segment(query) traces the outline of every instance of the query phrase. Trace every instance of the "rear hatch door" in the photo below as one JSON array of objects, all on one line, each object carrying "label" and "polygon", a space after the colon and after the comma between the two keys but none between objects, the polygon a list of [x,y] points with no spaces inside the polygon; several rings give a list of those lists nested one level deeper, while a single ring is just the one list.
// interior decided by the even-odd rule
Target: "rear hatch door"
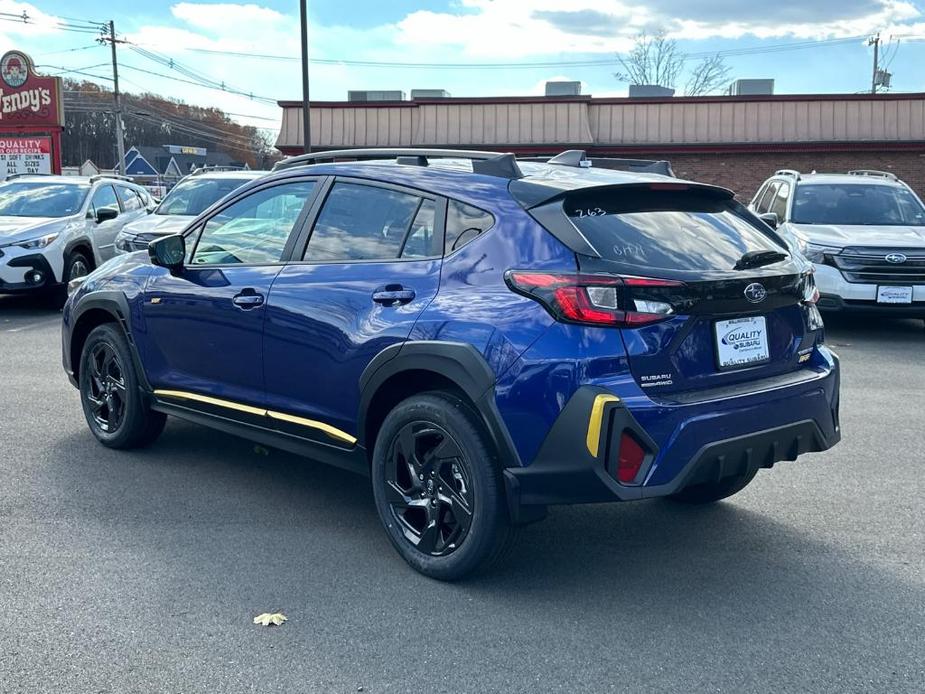
[{"label": "rear hatch door", "polygon": [[663,320],[621,330],[634,379],[650,394],[667,394],[716,389],[799,371],[821,334],[821,322],[813,303],[815,292],[809,264],[792,256],[785,242],[722,189],[679,183],[667,183],[594,188],[570,193],[563,198],[563,212],[601,257],[578,254],[580,273],[617,275],[626,279],[622,300],[629,310],[662,314]]}]

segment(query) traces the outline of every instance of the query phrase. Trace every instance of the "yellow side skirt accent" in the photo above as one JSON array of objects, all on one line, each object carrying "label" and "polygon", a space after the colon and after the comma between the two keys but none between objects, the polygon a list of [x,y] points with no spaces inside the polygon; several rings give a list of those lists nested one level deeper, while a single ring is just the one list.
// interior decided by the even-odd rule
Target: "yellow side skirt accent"
[{"label": "yellow side skirt accent", "polygon": [[332,426],[322,422],[283,413],[268,410],[208,396],[183,391],[167,390],[155,390],[153,395],[188,400],[199,402],[259,416],[263,416],[303,426],[321,431],[331,437],[352,445],[356,445],[356,438]]},{"label": "yellow side skirt accent", "polygon": [[332,426],[322,422],[283,413],[268,410],[267,415],[271,418],[296,424],[319,430],[332,437],[341,440],[353,446],[356,442],[356,438]]},{"label": "yellow side skirt accent", "polygon": [[619,398],[615,396],[602,394],[597,396],[594,401],[592,407],[588,427],[586,442],[587,447],[592,456],[597,457],[598,455],[602,424],[604,409],[607,404],[613,402],[619,402]]}]

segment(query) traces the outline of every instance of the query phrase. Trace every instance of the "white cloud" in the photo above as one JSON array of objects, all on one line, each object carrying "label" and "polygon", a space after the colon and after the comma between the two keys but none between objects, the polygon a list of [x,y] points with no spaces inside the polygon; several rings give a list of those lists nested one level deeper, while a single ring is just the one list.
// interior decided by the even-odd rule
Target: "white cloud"
[{"label": "white cloud", "polygon": [[628,50],[638,32],[665,28],[672,37],[682,40],[733,39],[749,36],[760,38],[837,38],[864,34],[885,28],[899,30],[923,14],[913,3],[902,0],[827,0],[823,3],[804,0],[781,0],[771,5],[761,5],[761,12],[736,0],[718,0],[694,2],[687,0],[572,0],[566,5],[560,0],[461,0],[462,11],[443,12],[419,11],[411,13],[397,24],[399,42],[407,47],[452,46],[471,58],[506,58],[574,52],[614,53]]}]

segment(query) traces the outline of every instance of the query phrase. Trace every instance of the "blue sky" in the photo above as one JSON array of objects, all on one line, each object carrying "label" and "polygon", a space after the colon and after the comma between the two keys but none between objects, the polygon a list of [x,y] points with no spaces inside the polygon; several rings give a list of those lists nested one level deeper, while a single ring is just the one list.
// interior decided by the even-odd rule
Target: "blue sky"
[{"label": "blue sky", "polygon": [[[778,93],[855,92],[869,89],[872,55],[862,36],[881,31],[895,91],[925,91],[925,4],[916,0],[778,0],[774,3],[745,3],[737,0],[365,0],[310,0],[311,56],[318,59],[413,63],[504,64],[491,69],[414,68],[319,64],[312,66],[312,98],[327,100],[344,100],[347,89],[444,88],[455,96],[540,94],[547,78],[582,80],[584,92],[599,96],[625,96],[627,86],[614,78],[616,54],[628,49],[638,32],[663,29],[678,40],[683,52],[697,53],[783,46],[789,48],[806,41],[848,39],[811,48],[727,57],[734,77],[774,77]],[[108,47],[95,46],[91,34],[62,30],[61,21],[114,19],[118,33],[134,45],[119,47],[124,90],[147,90],[198,104],[218,105],[246,123],[274,129],[280,110],[270,102],[185,83],[177,66],[190,68],[229,87],[271,100],[300,98],[298,0],[260,0],[222,3],[109,0],[50,0],[28,3],[0,0],[0,13],[27,14],[35,20],[31,26],[0,20],[0,51],[15,47],[28,51],[38,64],[87,72],[98,82],[110,75]],[[567,64],[586,60],[605,61],[601,65],[577,66]],[[545,67],[517,68],[517,64],[545,62]],[[160,62],[138,51],[154,51]],[[259,57],[259,53],[283,57],[291,60]]]}]

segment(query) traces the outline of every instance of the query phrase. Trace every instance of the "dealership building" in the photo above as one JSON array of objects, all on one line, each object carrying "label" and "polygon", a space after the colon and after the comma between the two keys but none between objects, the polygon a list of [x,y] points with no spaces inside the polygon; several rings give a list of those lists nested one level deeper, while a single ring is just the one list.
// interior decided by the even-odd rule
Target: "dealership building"
[{"label": "dealership building", "polygon": [[[567,149],[585,149],[589,155],[670,160],[677,176],[727,186],[744,198],[750,197],[763,180],[780,168],[837,172],[855,169],[878,169],[894,172],[925,198],[925,93],[613,98],[584,96],[450,98],[422,94],[404,101],[400,92],[372,96],[393,99],[311,103],[312,148],[318,150],[358,147],[443,147],[508,151],[527,156],[552,155]],[[282,125],[276,145],[285,155],[303,152],[301,101],[281,101]]]}]

